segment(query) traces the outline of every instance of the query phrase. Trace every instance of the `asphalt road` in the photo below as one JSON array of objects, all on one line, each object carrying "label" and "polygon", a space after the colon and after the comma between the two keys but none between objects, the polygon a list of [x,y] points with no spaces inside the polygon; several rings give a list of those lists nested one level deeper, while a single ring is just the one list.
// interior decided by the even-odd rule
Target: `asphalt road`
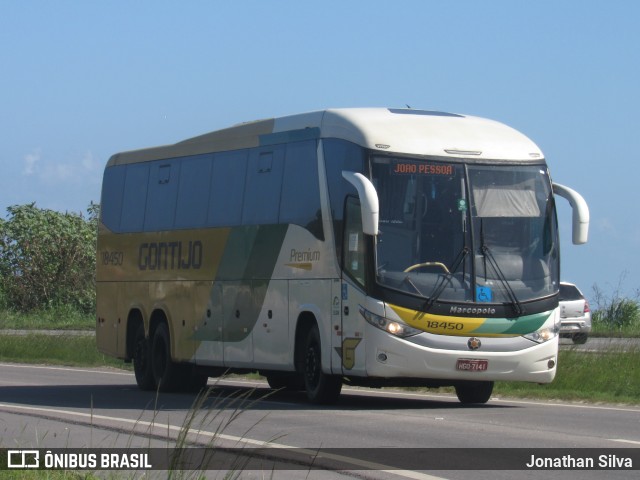
[{"label": "asphalt road", "polygon": [[[583,480],[604,478],[638,478],[638,468],[612,471],[502,470],[459,470],[461,457],[480,448],[498,449],[518,448],[535,453],[537,448],[579,448],[595,454],[608,453],[610,449],[632,448],[635,456],[640,448],[640,408],[617,406],[518,401],[494,398],[486,405],[470,407],[460,405],[455,397],[345,388],[339,404],[329,407],[310,406],[301,393],[272,392],[264,383],[233,380],[209,381],[214,388],[202,408],[192,409],[194,395],[158,393],[138,391],[132,374],[114,370],[0,364],[0,448],[70,448],[173,447],[177,436],[182,432],[192,444],[250,448],[263,447],[266,442],[273,446],[302,447],[312,452],[326,453],[327,466],[334,460],[350,471],[295,470],[286,462],[285,470],[244,472],[239,478],[375,478],[464,479],[573,478]],[[447,469],[419,472],[393,464],[394,472],[385,471],[390,459],[371,450],[373,458],[356,459],[353,448],[370,449],[393,446],[398,455],[424,455],[448,453]],[[452,451],[406,449],[456,448]],[[207,477],[220,478],[220,472],[210,471]],[[155,472],[159,479],[166,474]]]}]

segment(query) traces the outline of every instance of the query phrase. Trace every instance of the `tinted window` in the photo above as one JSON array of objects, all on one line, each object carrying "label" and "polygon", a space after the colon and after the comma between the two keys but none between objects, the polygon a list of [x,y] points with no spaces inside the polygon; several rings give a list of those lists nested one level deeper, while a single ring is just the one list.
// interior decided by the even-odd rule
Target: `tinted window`
[{"label": "tinted window", "polygon": [[362,148],[354,144],[341,140],[333,140],[329,139],[324,141],[324,159],[327,173],[327,177],[332,213],[335,220],[342,220],[343,216],[344,200],[347,194],[358,196],[355,188],[342,177],[342,170],[358,172],[363,172],[364,158],[364,152]]},{"label": "tinted window", "polygon": [[149,174],[149,164],[143,163],[141,164],[132,164],[126,166],[126,172],[122,204],[122,212],[120,220],[120,230],[123,232],[135,232],[143,230],[147,196],[147,190]]},{"label": "tinted window", "polygon": [[176,160],[170,161],[154,162],[149,165],[149,179],[148,192],[146,206],[146,214],[144,220],[144,231],[157,231],[168,230],[173,227],[174,221],[180,171],[180,163]]},{"label": "tinted window", "polygon": [[225,226],[293,223],[306,228],[318,238],[323,239],[316,148],[316,140],[309,140],[290,144],[170,159],[111,167],[105,171],[103,186],[102,222],[114,231],[126,232],[155,231]]},{"label": "tinted window", "polygon": [[334,227],[335,243],[338,255],[342,254],[342,231],[345,203],[344,203],[346,195],[358,195],[356,189],[342,177],[342,170],[358,172],[363,172],[364,160],[365,156],[364,149],[354,144],[341,140],[329,139],[324,141],[324,158],[330,199],[331,211]]},{"label": "tinted window", "polygon": [[284,150],[283,145],[268,149],[257,149],[250,151],[247,174],[246,189],[242,217],[242,223],[247,225],[266,224],[277,224],[280,204],[280,196],[282,181]]},{"label": "tinted window", "polygon": [[345,227],[343,251],[344,252],[343,267],[346,272],[355,280],[360,284],[364,286],[365,282],[365,250],[364,235],[362,231],[362,218],[359,200],[353,197],[348,197],[346,203],[346,212]]},{"label": "tinted window", "polygon": [[106,169],[104,173],[101,204],[101,217],[102,221],[106,227],[113,231],[118,231],[120,224],[120,218],[122,207],[123,192],[124,188],[126,172],[126,167],[122,166],[114,166]]},{"label": "tinted window", "polygon": [[175,223],[175,228],[194,228],[205,227],[207,220],[208,204],[210,187],[213,155],[206,155],[202,156],[183,158],[180,171],[179,191],[177,201]]},{"label": "tinted window", "polygon": [[317,163],[316,158],[316,141],[300,142],[287,145],[280,208],[279,222],[296,224],[305,227],[318,238],[323,239]]},{"label": "tinted window", "polygon": [[243,204],[248,153],[246,149],[241,151],[227,152],[215,154],[211,178],[211,186],[207,222],[208,226],[231,226],[240,224]]}]

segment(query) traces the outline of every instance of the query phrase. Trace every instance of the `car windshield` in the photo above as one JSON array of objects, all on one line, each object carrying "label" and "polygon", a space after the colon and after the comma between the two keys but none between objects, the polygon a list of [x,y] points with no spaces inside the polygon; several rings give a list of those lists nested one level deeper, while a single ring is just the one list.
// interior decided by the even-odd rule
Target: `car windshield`
[{"label": "car windshield", "polygon": [[467,165],[463,163],[428,161],[389,157],[374,157],[371,164],[372,178],[378,193],[380,206],[379,234],[376,245],[377,279],[381,285],[433,300],[458,302],[501,303],[515,304],[556,292],[558,287],[558,260],[555,212],[549,178],[544,165],[510,166]]}]

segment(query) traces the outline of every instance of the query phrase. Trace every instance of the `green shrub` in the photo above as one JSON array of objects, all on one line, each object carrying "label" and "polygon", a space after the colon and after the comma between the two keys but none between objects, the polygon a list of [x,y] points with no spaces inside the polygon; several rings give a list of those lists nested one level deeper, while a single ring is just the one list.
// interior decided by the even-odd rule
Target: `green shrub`
[{"label": "green shrub", "polygon": [[8,220],[0,219],[0,306],[26,312],[65,305],[83,312],[92,312],[95,307],[95,261],[98,205],[90,204],[87,218],[80,214],[40,209],[33,204],[8,207]]}]

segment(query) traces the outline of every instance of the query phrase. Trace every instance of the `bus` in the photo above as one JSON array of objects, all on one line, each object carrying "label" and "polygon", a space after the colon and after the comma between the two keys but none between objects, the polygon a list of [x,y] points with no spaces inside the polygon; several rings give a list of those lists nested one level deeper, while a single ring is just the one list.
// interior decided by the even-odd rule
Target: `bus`
[{"label": "bus", "polygon": [[585,200],[572,189],[552,182],[542,151],[524,135],[498,122],[462,114],[395,108],[333,109],[244,123],[168,145],[114,154],[104,170],[97,250],[97,347],[102,353],[133,363],[137,385],[143,390],[196,391],[224,372],[260,372],[272,388],[299,389],[314,403],[336,402],[343,384],[378,388],[388,386],[454,387],[461,403],[486,403],[496,381],[552,382],[558,362],[560,257],[555,200],[559,195],[571,204],[573,244],[586,243],[590,215]]}]

